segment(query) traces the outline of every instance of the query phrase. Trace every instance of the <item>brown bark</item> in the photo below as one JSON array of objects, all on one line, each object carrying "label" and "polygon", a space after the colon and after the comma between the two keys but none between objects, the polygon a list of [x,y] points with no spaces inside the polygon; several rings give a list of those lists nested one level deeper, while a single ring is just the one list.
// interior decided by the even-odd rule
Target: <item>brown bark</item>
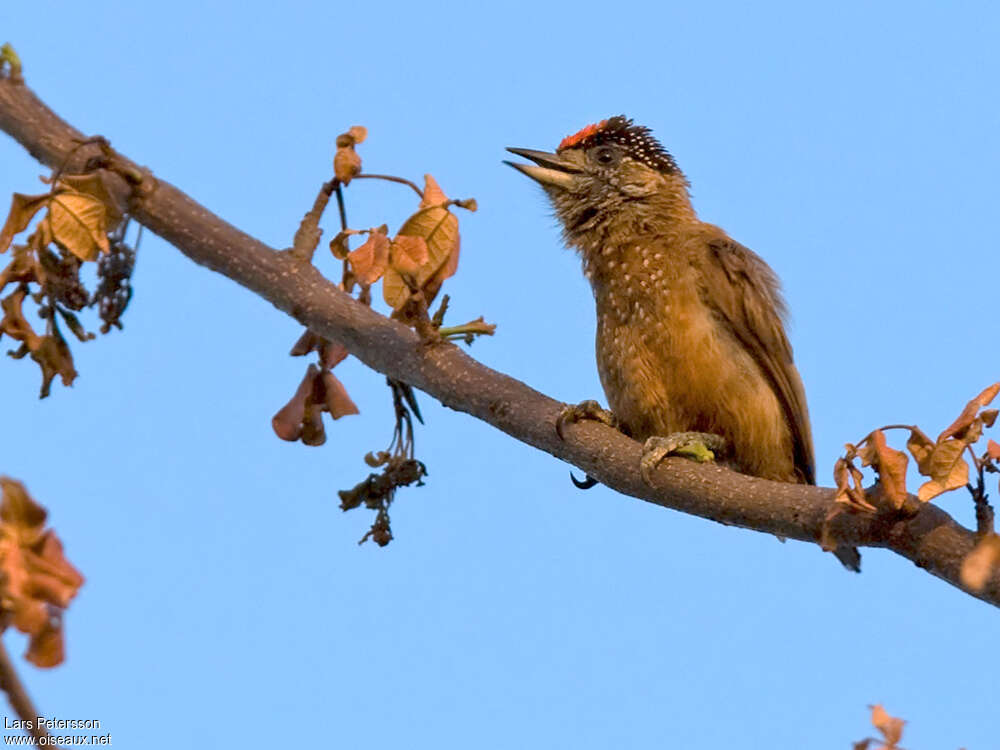
[{"label": "brown bark", "polygon": [[[619,492],[666,507],[724,523],[793,539],[817,542],[834,495],[831,489],[779,483],[744,476],[719,467],[670,458],[662,463],[649,486],[639,474],[641,445],[614,430],[593,422],[568,427],[565,441],[557,437],[554,423],[563,405],[514,379],[485,367],[451,344],[422,345],[414,331],[355,302],[311,266],[286,251],[274,250],[227,223],[174,187],[112,151],[111,169],[132,182],[131,215],[193,260],[243,285],[317,333],[338,341],[370,367],[424,391],[451,408],[471,414],[523,442],[558,457]],[[963,591],[959,576],[960,564],[976,543],[975,533],[958,525],[943,509],[909,498],[904,512],[893,516],[841,515],[833,525],[834,537],[845,544],[889,548]],[[24,85],[9,78],[0,80],[0,127],[45,165],[77,171],[102,151],[100,145],[79,146],[86,139],[51,111]],[[1000,575],[996,572],[982,591],[968,593],[1000,606]],[[123,190],[130,181],[120,177]]]}]

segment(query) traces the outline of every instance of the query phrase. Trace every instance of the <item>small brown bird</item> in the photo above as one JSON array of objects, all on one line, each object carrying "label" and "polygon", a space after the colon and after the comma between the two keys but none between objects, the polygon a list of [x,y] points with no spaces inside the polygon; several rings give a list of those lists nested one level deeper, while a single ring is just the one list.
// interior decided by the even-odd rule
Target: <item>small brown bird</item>
[{"label": "small brown bird", "polygon": [[[711,456],[706,447],[724,455],[733,468],[750,475],[781,481],[814,484],[815,472],[812,438],[804,390],[783,325],[785,309],[777,276],[758,255],[730,238],[722,229],[699,220],[692,206],[686,178],[674,160],[649,131],[621,115],[590,126],[562,140],[555,153],[514,148],[507,150],[536,164],[508,163],[543,186],[562,224],[565,242],[582,255],[584,273],[591,283],[597,306],[596,350],[600,378],[614,419],[592,401],[568,411],[568,419],[597,418],[614,423],[635,439],[646,441],[644,472],[669,453]],[[848,568],[857,569],[857,551],[841,547],[837,555]]]}]

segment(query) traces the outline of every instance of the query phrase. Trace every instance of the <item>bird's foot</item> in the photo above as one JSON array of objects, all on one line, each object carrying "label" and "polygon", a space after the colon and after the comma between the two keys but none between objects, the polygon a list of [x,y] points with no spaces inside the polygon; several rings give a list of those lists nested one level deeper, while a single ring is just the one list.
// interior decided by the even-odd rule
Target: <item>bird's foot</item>
[{"label": "bird's foot", "polygon": [[619,422],[613,413],[602,408],[599,403],[593,400],[586,400],[576,405],[566,405],[556,419],[556,432],[561,439],[565,439],[564,430],[564,425],[586,420],[595,420],[619,430]]},{"label": "bird's foot", "polygon": [[714,433],[692,432],[677,432],[664,437],[656,436],[648,438],[644,444],[640,466],[642,475],[647,483],[651,483],[652,473],[663,459],[669,455],[679,455],[702,463],[713,461],[717,454],[725,450],[727,443],[723,437]]},{"label": "bird's foot", "polygon": [[[620,428],[619,422],[613,413],[602,408],[599,403],[593,400],[586,400],[576,405],[566,405],[557,418],[555,427],[559,438],[565,440],[564,429],[565,424],[586,420],[595,420],[612,427],[616,429]],[[570,472],[570,479],[576,487],[584,490],[589,489],[598,484],[597,480],[585,474],[585,480],[579,480]]]}]

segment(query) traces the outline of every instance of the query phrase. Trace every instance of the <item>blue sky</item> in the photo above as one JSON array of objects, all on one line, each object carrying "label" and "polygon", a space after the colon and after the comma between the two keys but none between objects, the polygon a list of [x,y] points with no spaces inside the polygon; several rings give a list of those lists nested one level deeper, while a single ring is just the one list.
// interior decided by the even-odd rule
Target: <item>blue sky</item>
[{"label": "blue sky", "polygon": [[[296,387],[306,363],[286,356],[300,330],[268,304],[146,234],[124,330],[74,348],[80,379],[39,403],[37,371],[30,362],[0,361],[6,423],[0,437],[0,471],[21,478],[44,505],[87,583],[67,616],[68,661],[55,671],[23,670],[42,711],[67,718],[98,718],[119,747],[523,747],[844,748],[869,732],[866,704],[878,702],[908,720],[905,747],[986,749],[996,744],[997,612],[882,551],[866,550],[862,576],[849,575],[818,548],[713,524],[616,495],[605,488],[576,492],[563,465],[425,397],[416,448],[431,472],[425,487],[401,492],[391,514],[396,540],[386,549],[355,544],[371,521],[363,511],[341,513],[335,493],[365,476],[362,454],[389,442],[392,418],[383,378],[350,361],[337,369],[363,413],[332,425],[323,448],[281,443],[270,431],[270,417]],[[431,171],[450,196],[478,198],[479,213],[462,215],[463,253],[458,275],[447,284],[456,323],[482,315],[499,326],[496,338],[476,342],[472,354],[556,398],[573,402],[601,395],[593,356],[594,306],[576,258],[563,248],[540,190],[501,163],[506,145],[546,149],[587,123],[623,112],[652,128],[689,176],[698,212],[765,257],[783,278],[793,319],[789,329],[811,407],[820,478],[826,485],[841,446],[888,422],[916,422],[934,434],[1000,372],[995,333],[999,11],[989,3],[800,3],[464,4],[178,3],[7,4],[0,12],[0,35],[21,53],[29,86],[71,123],[110,142],[231,222],[275,247],[285,247],[329,170],[335,135],[358,123],[370,128],[361,152],[367,170],[418,178]],[[413,206],[405,188],[362,181],[346,193],[352,226],[398,225]],[[0,137],[0,194],[37,191],[40,169],[12,140]],[[954,492],[941,505],[969,523],[969,496]],[[22,636],[7,634],[7,647],[20,654]]]}]

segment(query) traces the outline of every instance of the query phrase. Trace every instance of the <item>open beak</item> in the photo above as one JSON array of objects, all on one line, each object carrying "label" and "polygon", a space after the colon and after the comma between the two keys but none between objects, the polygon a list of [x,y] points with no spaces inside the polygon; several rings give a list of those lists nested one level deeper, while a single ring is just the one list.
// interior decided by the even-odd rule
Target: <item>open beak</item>
[{"label": "open beak", "polygon": [[509,161],[504,162],[536,181],[544,187],[555,187],[565,189],[569,189],[573,183],[573,174],[581,171],[575,164],[561,157],[555,153],[516,148],[507,148],[506,150],[516,155],[533,161],[536,165],[516,163]]}]

